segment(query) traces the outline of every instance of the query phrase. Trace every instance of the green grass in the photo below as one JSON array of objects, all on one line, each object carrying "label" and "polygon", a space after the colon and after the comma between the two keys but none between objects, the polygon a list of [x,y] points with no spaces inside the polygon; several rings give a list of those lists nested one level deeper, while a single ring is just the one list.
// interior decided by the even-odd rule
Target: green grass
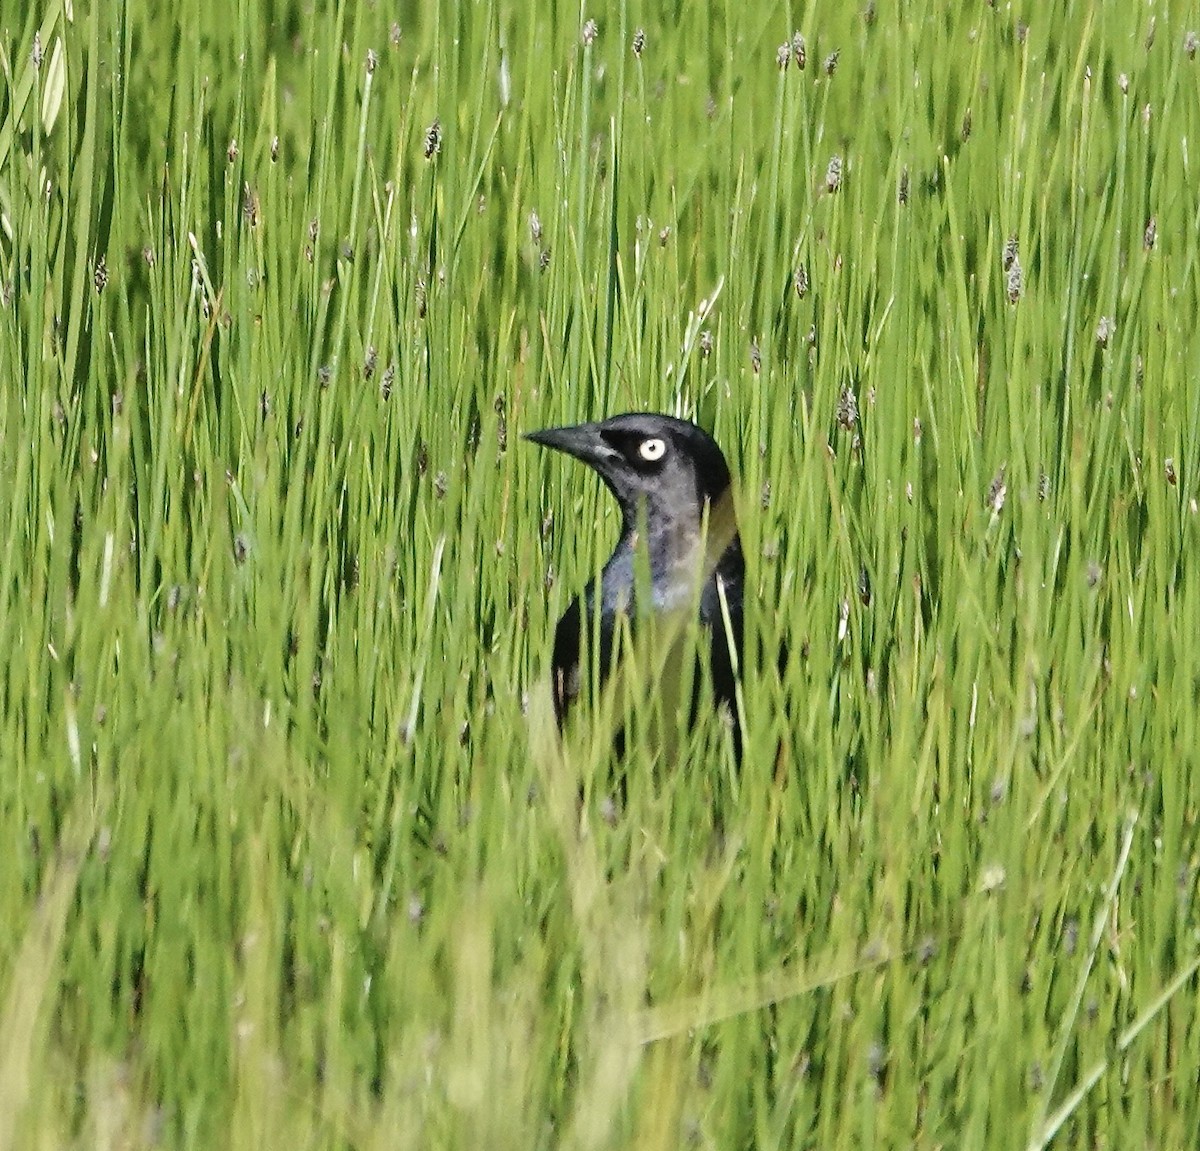
[{"label": "green grass", "polygon": [[[404,9],[388,5],[12,4],[0,28],[0,1147],[1187,1148],[1200,1132],[1199,704],[1200,690],[1200,223],[1191,158],[1200,130],[1187,5],[846,5],[529,11],[500,0]],[[716,722],[694,732],[674,765],[635,737],[625,810],[612,820],[602,721],[556,742],[545,679],[554,621],[612,544],[616,513],[593,477],[518,440],[523,431],[636,408],[679,410],[713,430],[735,469],[756,642],[791,645],[788,670],[747,669],[747,762],[732,775]],[[801,29],[808,66],[779,69],[775,49]],[[1010,236],[1019,244],[1020,285],[1003,265]]]}]

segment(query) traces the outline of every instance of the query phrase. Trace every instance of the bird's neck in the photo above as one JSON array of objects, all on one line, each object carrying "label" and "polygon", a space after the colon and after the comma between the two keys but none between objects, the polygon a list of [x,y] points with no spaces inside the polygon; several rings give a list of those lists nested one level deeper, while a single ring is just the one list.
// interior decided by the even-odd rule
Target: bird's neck
[{"label": "bird's neck", "polygon": [[705,543],[700,505],[690,504],[684,507],[666,506],[624,509],[622,532],[613,560],[616,565],[636,572],[638,563],[635,557],[643,551],[653,589],[656,609],[661,610],[679,602],[688,602],[706,575],[710,575],[712,565],[705,565]]},{"label": "bird's neck", "polygon": [[685,507],[665,505],[624,508],[621,543],[633,549],[644,545],[653,564],[672,568],[696,560],[702,544],[701,510],[699,506],[690,503]]}]

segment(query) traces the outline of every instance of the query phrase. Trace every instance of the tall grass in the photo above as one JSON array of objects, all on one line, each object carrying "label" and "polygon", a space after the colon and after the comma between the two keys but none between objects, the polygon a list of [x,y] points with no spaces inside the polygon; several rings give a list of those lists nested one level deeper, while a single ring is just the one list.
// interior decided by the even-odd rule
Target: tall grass
[{"label": "tall grass", "polygon": [[[991,1147],[1193,1146],[1200,1127],[1197,703],[1200,218],[1189,151],[1200,130],[1194,15],[1186,6],[819,5],[534,10],[490,0],[463,6],[101,5],[0,5],[0,923],[0,1146]],[[636,737],[618,801],[601,723],[557,741],[544,679],[554,620],[608,552],[617,520],[598,483],[518,442],[521,431],[631,409],[678,410],[712,429],[733,465],[750,581],[751,652],[789,646],[786,670],[754,658],[743,683],[749,731],[742,773],[730,773],[719,723],[700,726],[673,764]]]}]

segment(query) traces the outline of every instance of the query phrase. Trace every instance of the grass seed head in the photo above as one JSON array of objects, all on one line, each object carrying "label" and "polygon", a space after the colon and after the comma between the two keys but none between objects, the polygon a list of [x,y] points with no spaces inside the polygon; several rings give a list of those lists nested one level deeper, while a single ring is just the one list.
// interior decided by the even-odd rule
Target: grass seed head
[{"label": "grass seed head", "polygon": [[829,161],[825,176],[825,187],[828,192],[835,193],[840,190],[842,182],[842,159],[840,155],[834,155]]},{"label": "grass seed head", "polygon": [[985,505],[997,514],[1003,509],[1006,498],[1007,490],[1005,475],[1005,466],[1001,465],[989,486]]},{"label": "grass seed head", "polygon": [[1016,234],[1010,234],[1004,246],[1002,254],[1002,265],[1006,272],[1018,258],[1019,254],[1019,242]]},{"label": "grass seed head", "polygon": [[808,293],[810,286],[809,275],[805,263],[801,262],[797,266],[793,275],[793,284],[798,297],[803,300]]},{"label": "grass seed head", "polygon": [[435,118],[425,133],[423,152],[426,160],[432,160],[440,150],[442,139],[442,133],[439,119]]},{"label": "grass seed head", "polygon": [[1020,300],[1023,289],[1023,278],[1021,265],[1019,259],[1014,256],[1008,267],[1006,278],[1006,293],[1009,303],[1014,305]]},{"label": "grass seed head", "polygon": [[807,52],[805,39],[801,32],[797,30],[793,35],[791,42],[792,57],[798,70],[805,70],[807,59]]},{"label": "grass seed head", "polygon": [[840,394],[835,413],[837,422],[845,431],[851,431],[858,421],[859,411],[857,399],[853,390],[848,386],[843,388]]}]

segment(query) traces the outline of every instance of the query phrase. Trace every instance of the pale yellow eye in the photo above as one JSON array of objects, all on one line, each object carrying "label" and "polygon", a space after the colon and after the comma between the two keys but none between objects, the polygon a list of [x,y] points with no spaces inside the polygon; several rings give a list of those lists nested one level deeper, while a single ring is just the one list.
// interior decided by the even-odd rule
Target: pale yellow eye
[{"label": "pale yellow eye", "polygon": [[641,459],[647,462],[656,462],[662,459],[667,448],[663,439],[655,437],[642,441],[638,448],[638,453]]}]

